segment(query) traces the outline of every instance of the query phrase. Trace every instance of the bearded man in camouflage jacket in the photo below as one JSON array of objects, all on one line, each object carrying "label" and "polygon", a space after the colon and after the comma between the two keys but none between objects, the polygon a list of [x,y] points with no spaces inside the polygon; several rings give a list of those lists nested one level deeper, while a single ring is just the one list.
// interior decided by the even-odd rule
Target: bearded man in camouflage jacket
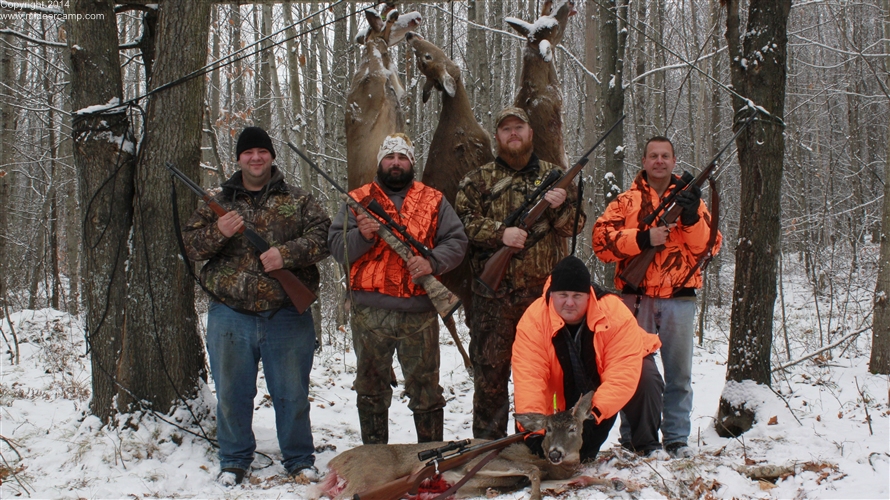
[{"label": "bearded man in camouflage jacket", "polygon": [[[314,450],[309,417],[308,387],[315,343],[313,320],[310,309],[300,314],[292,304],[280,284],[266,273],[279,269],[290,269],[311,291],[318,292],[319,272],[315,264],[329,255],[326,240],[330,219],[319,204],[304,190],[287,184],[281,171],[274,165],[275,151],[268,134],[259,127],[248,127],[238,136],[236,156],[241,169],[225,182],[213,198],[229,212],[220,218],[205,204],[194,213],[184,229],[184,240],[189,258],[208,261],[201,271],[202,284],[212,295],[207,324],[207,348],[217,393],[217,432],[221,470],[217,481],[229,487],[242,481],[253,460],[256,443],[251,426],[259,362],[262,358],[266,382],[276,415],[276,426],[283,466],[289,476],[316,476]],[[239,229],[248,226],[270,243],[271,248],[258,256]]]},{"label": "bearded man in camouflage jacket", "polygon": [[474,275],[479,276],[487,259],[503,245],[523,249],[514,256],[497,291],[492,291],[479,282],[473,282],[472,316],[468,319],[471,338],[470,355],[474,369],[473,434],[475,438],[496,439],[506,436],[509,410],[508,380],[510,376],[512,349],[517,323],[526,309],[542,294],[544,284],[555,265],[569,253],[566,238],[581,232],[587,217],[581,211],[576,225],[576,210],[577,189],[550,189],[543,197],[551,205],[529,231],[506,226],[503,221],[530,196],[552,170],[565,174],[558,166],[538,159],[533,150],[533,134],[527,114],[520,108],[507,107],[496,118],[497,159],[469,173],[462,181],[455,203],[457,213],[464,225],[469,241],[469,253]]}]

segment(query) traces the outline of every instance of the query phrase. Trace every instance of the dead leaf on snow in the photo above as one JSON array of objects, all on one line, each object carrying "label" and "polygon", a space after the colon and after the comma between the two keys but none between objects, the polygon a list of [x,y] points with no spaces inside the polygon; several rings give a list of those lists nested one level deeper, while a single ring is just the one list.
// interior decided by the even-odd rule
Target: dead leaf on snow
[{"label": "dead leaf on snow", "polygon": [[777,425],[778,423],[778,421],[777,416],[772,416],[769,420],[767,425]]},{"label": "dead leaf on snow", "polygon": [[759,481],[759,486],[761,490],[767,491],[777,487],[776,485],[767,481],[763,480]]}]

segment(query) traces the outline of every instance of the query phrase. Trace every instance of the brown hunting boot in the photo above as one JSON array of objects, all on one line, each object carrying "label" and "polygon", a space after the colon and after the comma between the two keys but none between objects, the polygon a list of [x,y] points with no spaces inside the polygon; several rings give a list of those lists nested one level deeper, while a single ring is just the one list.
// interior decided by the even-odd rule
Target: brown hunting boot
[{"label": "brown hunting boot", "polygon": [[444,410],[440,409],[429,412],[421,413],[414,413],[413,417],[419,443],[439,441],[443,441],[443,432]]},{"label": "brown hunting boot", "polygon": [[363,444],[388,444],[388,412],[380,414],[374,414],[359,410],[359,416],[361,431],[361,435]]}]

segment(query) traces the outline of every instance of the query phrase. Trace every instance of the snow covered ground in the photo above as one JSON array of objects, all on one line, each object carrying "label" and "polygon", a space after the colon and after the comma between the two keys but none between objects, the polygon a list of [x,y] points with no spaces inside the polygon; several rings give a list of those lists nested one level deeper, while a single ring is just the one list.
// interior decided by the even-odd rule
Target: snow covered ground
[{"label": "snow covered ground", "polygon": [[[712,309],[704,345],[695,350],[693,430],[690,442],[699,452],[694,459],[658,461],[632,457],[617,450],[617,427],[589,475],[621,479],[628,487],[622,492],[590,488],[562,493],[561,498],[890,498],[890,379],[867,373],[870,331],[833,352],[835,357],[820,356],[792,367],[772,384],[780,397],[764,387],[744,387],[748,406],[757,405],[757,426],[736,440],[717,437],[712,424],[724,383],[729,310]],[[105,426],[88,411],[90,388],[89,360],[84,354],[82,326],[77,319],[53,310],[13,312],[12,318],[21,346],[20,364],[14,364],[8,351],[2,357],[0,388],[0,498],[306,498],[309,486],[288,481],[279,462],[273,414],[261,379],[254,425],[259,451],[249,483],[228,489],[214,482],[219,468],[215,450],[207,441],[148,414],[121,415],[116,426]],[[313,431],[318,452],[316,464],[321,471],[337,453],[360,444],[353,385],[355,358],[340,332],[316,357],[311,382]],[[447,332],[442,328],[442,383],[447,396],[445,440],[471,437],[472,383]],[[807,346],[818,346],[814,312],[802,303],[787,305],[789,334],[799,355],[810,351]],[[196,433],[215,434],[213,385],[204,387],[191,410],[201,418],[200,428],[184,408],[163,417]],[[413,421],[400,388],[396,390],[390,414],[390,442],[415,442]],[[753,480],[747,474],[765,470],[765,466],[781,467],[781,478],[775,482]],[[528,489],[498,497],[508,499],[527,498]],[[9,325],[4,320],[0,325],[11,343]]]}]

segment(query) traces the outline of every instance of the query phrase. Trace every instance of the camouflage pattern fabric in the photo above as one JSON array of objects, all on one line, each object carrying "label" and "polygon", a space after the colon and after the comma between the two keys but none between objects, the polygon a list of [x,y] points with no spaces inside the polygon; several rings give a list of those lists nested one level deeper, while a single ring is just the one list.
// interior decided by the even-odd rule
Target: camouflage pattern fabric
[{"label": "camouflage pattern fabric", "polygon": [[353,343],[357,358],[357,371],[354,385],[357,395],[357,405],[364,432],[366,424],[378,430],[380,417],[386,415],[392,400],[393,391],[391,384],[393,355],[397,352],[405,382],[405,390],[409,398],[408,408],[417,415],[443,409],[445,402],[442,388],[439,384],[439,369],[440,363],[438,318],[435,312],[402,312],[357,305],[354,310],[352,321]]},{"label": "camouflage pattern fabric", "polygon": [[515,339],[516,326],[526,309],[542,294],[543,286],[532,289],[518,291],[502,299],[493,299],[474,294],[473,303],[473,314],[470,320],[471,339],[469,349],[469,354],[474,366],[473,434],[476,439],[498,439],[506,436],[508,419],[510,412],[508,382],[511,372],[512,347]]},{"label": "camouflage pattern fabric", "polygon": [[[279,169],[273,165],[272,177],[262,192],[255,199],[243,188],[240,170],[227,180],[212,198],[228,211],[236,211],[244,218],[246,227],[253,229],[271,245],[279,249],[284,263],[283,268],[291,270],[310,290],[318,291],[319,272],[315,264],[329,255],[326,242],[330,219],[321,206],[303,189],[287,185]],[[254,247],[239,232],[227,239],[220,231],[216,223],[218,216],[204,203],[192,216],[183,229],[183,238],[189,258],[196,261],[208,260],[200,272],[203,285],[230,307],[255,312],[277,309],[291,303],[279,282],[265,273]]]},{"label": "camouflage pattern fabric", "polygon": [[[537,187],[550,171],[555,169],[561,174],[565,173],[555,165],[538,159],[534,155],[528,165],[520,171],[516,171],[500,161],[489,163],[469,173],[462,181],[455,202],[455,209],[465,227],[470,246],[468,251],[474,275],[479,276],[486,260],[503,245],[502,238],[506,226],[502,223]],[[576,210],[577,188],[575,184],[567,190],[567,200],[557,209],[548,208],[530,229],[525,250],[515,254],[497,293],[493,295],[482,286],[474,282],[472,290],[476,293],[491,297],[503,297],[514,291],[542,286],[552,269],[568,252],[567,237],[573,236]],[[584,227],[586,216],[582,211],[578,227],[578,233]]]}]

